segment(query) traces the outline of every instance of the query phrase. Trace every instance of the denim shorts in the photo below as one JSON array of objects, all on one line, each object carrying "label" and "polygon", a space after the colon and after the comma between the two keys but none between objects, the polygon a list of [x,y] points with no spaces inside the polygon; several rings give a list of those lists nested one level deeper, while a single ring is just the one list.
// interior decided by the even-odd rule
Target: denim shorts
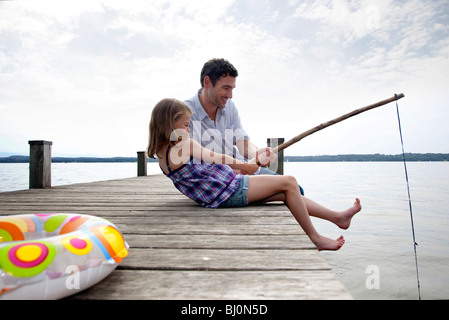
[{"label": "denim shorts", "polygon": [[243,207],[248,205],[248,197],[247,195],[249,183],[249,176],[247,175],[242,175],[238,189],[232,194],[230,198],[220,205],[221,208],[232,207]]}]

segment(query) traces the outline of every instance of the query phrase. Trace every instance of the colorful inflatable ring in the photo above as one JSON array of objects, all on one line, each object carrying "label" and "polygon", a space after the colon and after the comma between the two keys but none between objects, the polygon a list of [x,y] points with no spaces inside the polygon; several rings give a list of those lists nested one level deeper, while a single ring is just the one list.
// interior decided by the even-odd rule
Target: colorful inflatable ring
[{"label": "colorful inflatable ring", "polygon": [[97,283],[109,275],[128,254],[129,247],[118,229],[110,222],[102,218],[87,215],[58,213],[56,214],[39,214],[4,216],[0,216],[0,299],[59,299],[79,292]]}]

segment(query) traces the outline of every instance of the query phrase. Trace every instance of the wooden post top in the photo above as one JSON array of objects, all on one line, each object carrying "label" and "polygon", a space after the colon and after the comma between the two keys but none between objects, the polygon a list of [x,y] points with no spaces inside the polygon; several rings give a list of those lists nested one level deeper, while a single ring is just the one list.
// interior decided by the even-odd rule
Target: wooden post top
[{"label": "wooden post top", "polygon": [[37,140],[34,140],[27,142],[31,145],[52,145],[52,142],[51,141]]},{"label": "wooden post top", "polygon": [[283,143],[285,140],[285,138],[267,138],[267,144],[269,143],[274,139],[276,139],[278,143]]}]

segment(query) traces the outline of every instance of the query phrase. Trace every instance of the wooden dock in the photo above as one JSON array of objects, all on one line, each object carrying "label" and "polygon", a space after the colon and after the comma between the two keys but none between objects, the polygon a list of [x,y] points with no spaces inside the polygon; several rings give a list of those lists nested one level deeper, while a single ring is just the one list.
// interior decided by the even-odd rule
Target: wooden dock
[{"label": "wooden dock", "polygon": [[187,299],[191,300],[216,299],[251,300],[274,299],[353,299],[293,218],[284,204],[269,204],[230,209],[209,209],[201,207],[176,190],[169,179],[162,175],[151,176],[28,190],[0,193],[0,215],[38,213],[80,213],[104,217],[114,223],[122,232],[130,247],[130,253],[113,273],[98,284],[71,297],[71,299],[161,299],[172,300]]}]

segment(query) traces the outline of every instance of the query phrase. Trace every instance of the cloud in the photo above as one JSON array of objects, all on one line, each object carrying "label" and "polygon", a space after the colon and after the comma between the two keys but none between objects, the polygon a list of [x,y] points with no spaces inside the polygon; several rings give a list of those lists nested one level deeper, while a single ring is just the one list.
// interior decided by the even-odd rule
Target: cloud
[{"label": "cloud", "polygon": [[[258,145],[264,145],[267,137],[291,137],[313,126],[365,104],[388,97],[397,90],[405,91],[408,101],[413,102],[412,110],[423,120],[423,111],[419,110],[418,101],[425,99],[425,92],[433,92],[438,101],[444,101],[447,81],[449,36],[447,26],[448,4],[444,1],[357,1],[249,1],[141,1],[78,1],[74,2],[48,1],[0,2],[0,151],[27,152],[27,139],[53,139],[55,153],[77,155],[130,155],[146,147],[148,121],[152,107],[161,99],[167,97],[186,99],[194,95],[200,86],[199,73],[204,62],[213,57],[225,57],[239,69],[239,75],[234,97],[247,130]],[[354,121],[316,136],[310,141],[291,148],[289,152],[305,154],[336,153],[351,149],[332,140],[329,135],[345,139],[362,126],[368,128],[378,121],[374,112],[370,117]],[[354,152],[365,152],[369,147],[353,147]],[[440,144],[443,151],[448,144]]]}]

